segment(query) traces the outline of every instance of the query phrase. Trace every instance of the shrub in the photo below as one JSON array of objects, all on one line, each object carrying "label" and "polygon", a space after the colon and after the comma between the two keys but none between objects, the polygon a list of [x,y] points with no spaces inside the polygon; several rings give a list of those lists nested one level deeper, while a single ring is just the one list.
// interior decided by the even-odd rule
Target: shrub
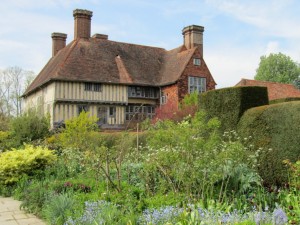
[{"label": "shrub", "polygon": [[42,139],[48,135],[49,133],[49,118],[39,115],[35,110],[25,113],[19,117],[14,118],[11,123],[11,131],[15,146],[13,147],[18,147],[24,143],[26,143],[40,139]]},{"label": "shrub", "polygon": [[291,98],[286,98],[276,99],[269,101],[269,104],[274,104],[286,102],[293,101],[300,101],[300,98],[298,97],[289,97]]},{"label": "shrub", "polygon": [[10,136],[10,132],[8,132],[0,131],[0,153],[8,149],[9,148]]},{"label": "shrub", "polygon": [[229,131],[232,130],[236,130],[236,126],[240,118],[247,109],[254,107],[268,104],[268,95],[266,87],[234,87],[232,88],[227,88],[210,91],[200,94],[199,101],[199,108],[206,111],[209,117],[210,118],[217,117],[221,122],[221,130],[225,130]]},{"label": "shrub", "polygon": [[197,108],[198,102],[198,95],[200,95],[196,92],[190,94],[185,96],[183,100],[180,102],[180,106],[174,99],[168,99],[167,103],[163,105],[156,109],[155,114],[156,114],[152,121],[152,123],[156,123],[158,121],[169,120],[178,121],[176,122],[182,121],[185,117],[189,116],[193,116],[196,112],[198,107]]},{"label": "shrub", "polygon": [[47,203],[46,201],[45,207],[43,211],[43,213],[47,220],[51,225],[64,225],[68,218],[72,213],[73,210],[74,212],[75,201],[70,195],[66,194],[61,194],[63,195],[58,195],[51,198]]},{"label": "shrub", "polygon": [[89,116],[89,114],[90,113],[82,111],[79,116],[66,121],[66,125],[65,130],[64,128],[59,136],[59,138],[63,147],[67,147],[75,148],[83,150],[89,149],[91,147],[91,143],[93,143],[95,138],[95,133],[93,132],[97,130],[97,126],[96,122],[98,118]]},{"label": "shrub", "polygon": [[49,185],[49,180],[42,181],[32,180],[31,182],[27,184],[27,187],[23,188],[23,192],[18,196],[22,202],[20,206],[20,208],[25,210],[27,212],[35,214],[41,216],[42,214],[42,210],[44,207],[46,202],[53,197],[53,193],[51,189],[50,191],[48,187]]},{"label": "shrub", "polygon": [[[249,181],[246,186],[241,179],[245,180],[244,171],[250,175],[251,169],[238,172],[234,170],[242,165],[248,168],[247,163],[252,164],[246,159],[250,158],[250,154],[245,149],[242,143],[236,138],[231,138],[229,133],[223,140],[218,130],[220,123],[216,118],[210,119],[207,123],[205,113],[201,112],[197,112],[194,118],[190,118],[178,123],[171,121],[166,121],[158,123],[148,132],[148,144],[145,149],[144,158],[144,164],[141,175],[146,186],[147,193],[153,194],[162,193],[167,193],[171,190],[174,192],[180,192],[184,193],[188,196],[200,196],[203,198],[211,197],[218,194],[220,201],[227,193],[227,187],[231,187],[236,192],[243,187],[244,194],[253,183],[259,183],[259,179]],[[227,184],[232,180],[235,184]],[[237,179],[230,179],[234,177]]]},{"label": "shrub", "polygon": [[243,115],[238,125],[238,131],[242,137],[252,136],[252,142],[256,147],[260,147],[264,149],[269,149],[273,151],[267,151],[263,154],[261,156],[259,160],[259,172],[263,179],[266,185],[281,185],[287,181],[287,171],[283,164],[283,160],[288,159],[293,162],[300,157],[299,141],[300,137],[300,102],[295,101],[285,103],[275,104],[268,106],[263,106],[250,109]]},{"label": "shrub", "polygon": [[11,151],[5,152],[0,155],[0,184],[12,184],[20,180],[25,174],[29,175],[33,175],[44,169],[48,165],[52,164],[56,159],[56,157],[53,152],[45,148],[39,147],[34,147],[31,145],[25,145],[25,149],[17,150],[15,149]]}]

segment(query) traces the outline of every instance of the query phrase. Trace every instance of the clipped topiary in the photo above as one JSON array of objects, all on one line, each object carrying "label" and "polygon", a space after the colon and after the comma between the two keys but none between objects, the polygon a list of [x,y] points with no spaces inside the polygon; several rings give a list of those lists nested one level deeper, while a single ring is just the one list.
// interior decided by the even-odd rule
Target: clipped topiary
[{"label": "clipped topiary", "polygon": [[238,132],[243,137],[247,137],[251,136],[252,142],[256,148],[263,148],[264,150],[259,159],[259,172],[263,179],[266,185],[282,185],[288,180],[286,167],[284,166],[283,161],[287,159],[293,162],[300,159],[300,101],[295,101],[293,102],[289,102],[258,107],[250,109],[243,114],[238,125]]},{"label": "clipped topiary", "polygon": [[221,121],[222,125],[221,130],[226,131],[235,130],[240,118],[247,109],[255,107],[264,105],[268,105],[268,95],[266,87],[258,87],[254,86],[250,87],[246,86],[247,87],[234,87],[221,89],[210,91],[203,93],[199,96],[199,107],[201,110],[205,110],[210,118],[217,117]]},{"label": "clipped topiary", "polygon": [[274,104],[286,102],[293,101],[300,101],[300,97],[291,97],[287,98],[276,99],[269,101],[269,104]]}]

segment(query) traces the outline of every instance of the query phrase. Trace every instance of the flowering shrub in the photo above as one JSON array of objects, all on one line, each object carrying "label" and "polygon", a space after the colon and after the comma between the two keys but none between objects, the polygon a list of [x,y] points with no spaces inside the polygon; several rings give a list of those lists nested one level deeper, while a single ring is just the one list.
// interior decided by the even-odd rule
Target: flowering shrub
[{"label": "flowering shrub", "polygon": [[47,166],[52,164],[56,159],[56,155],[51,151],[45,148],[39,146],[35,147],[31,145],[25,145],[24,149],[18,149],[20,150],[15,149],[11,151],[5,152],[0,154],[0,184],[11,184],[16,182],[20,180],[25,174],[32,175],[36,173],[37,171],[42,170]]},{"label": "flowering shrub", "polygon": [[156,109],[155,114],[155,116],[152,122],[152,123],[156,123],[158,121],[170,120],[175,121],[182,121],[185,117],[194,115],[198,109],[198,98],[199,94],[196,92],[193,93],[185,96],[185,97],[181,102],[179,106],[177,100],[173,99],[168,99],[166,104],[161,105],[160,107]]},{"label": "flowering shrub", "polygon": [[252,165],[255,161],[256,156],[245,148],[235,132],[226,133],[223,137],[219,134],[219,130],[220,122],[215,118],[207,121],[205,112],[197,112],[193,118],[187,118],[179,123],[174,122],[169,120],[158,123],[150,129],[144,156],[143,180],[145,180],[147,191],[153,194],[159,191],[167,192],[168,189],[174,192],[183,192],[188,196],[194,195],[211,198],[215,195],[219,195],[220,202],[229,188],[235,192],[245,193],[253,186],[260,185],[260,178],[252,167]]}]

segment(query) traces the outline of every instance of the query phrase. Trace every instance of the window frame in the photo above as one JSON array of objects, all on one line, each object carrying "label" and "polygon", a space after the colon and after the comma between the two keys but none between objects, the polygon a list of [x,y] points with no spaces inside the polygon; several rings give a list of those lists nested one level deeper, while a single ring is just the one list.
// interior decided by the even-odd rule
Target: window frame
[{"label": "window frame", "polygon": [[147,98],[154,99],[159,98],[159,90],[153,87],[135,86],[128,86],[128,97],[131,98]]},{"label": "window frame", "polygon": [[85,91],[92,91],[93,89],[93,84],[91,83],[84,83],[85,87],[84,88]]},{"label": "window frame", "polygon": [[155,106],[153,105],[127,105],[125,109],[125,121],[138,120],[142,118],[146,118],[153,119],[155,115]]},{"label": "window frame", "polygon": [[199,58],[194,58],[193,60],[193,64],[196,66],[201,66],[201,59]]},{"label": "window frame", "polygon": [[196,91],[198,92],[196,93],[201,93],[206,92],[206,86],[207,84],[206,79],[205,77],[189,76],[188,79],[188,93],[190,94]]},{"label": "window frame", "polygon": [[84,91],[91,91],[98,92],[102,92],[102,85],[101,83],[97,83],[85,82],[84,85]]},{"label": "window frame", "polygon": [[93,86],[93,91],[98,92],[102,92],[102,84],[98,83],[94,83]]}]

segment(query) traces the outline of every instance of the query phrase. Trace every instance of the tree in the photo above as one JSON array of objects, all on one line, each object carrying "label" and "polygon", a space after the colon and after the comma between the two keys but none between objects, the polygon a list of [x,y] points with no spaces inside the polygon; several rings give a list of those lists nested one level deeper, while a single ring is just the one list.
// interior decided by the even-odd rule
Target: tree
[{"label": "tree", "polygon": [[26,71],[19,67],[15,66],[13,67],[9,67],[2,71],[0,71],[0,112],[1,114],[9,117],[13,115],[18,116],[21,114],[22,108],[22,104],[21,96],[29,84],[34,78],[34,73],[31,71]]},{"label": "tree", "polygon": [[261,59],[259,66],[256,71],[255,80],[260,80],[278,82],[282,83],[297,84],[297,80],[298,82],[300,78],[300,69],[299,64],[294,61],[288,56],[281,53],[275,54],[271,54],[268,56],[261,56],[260,61]]}]

